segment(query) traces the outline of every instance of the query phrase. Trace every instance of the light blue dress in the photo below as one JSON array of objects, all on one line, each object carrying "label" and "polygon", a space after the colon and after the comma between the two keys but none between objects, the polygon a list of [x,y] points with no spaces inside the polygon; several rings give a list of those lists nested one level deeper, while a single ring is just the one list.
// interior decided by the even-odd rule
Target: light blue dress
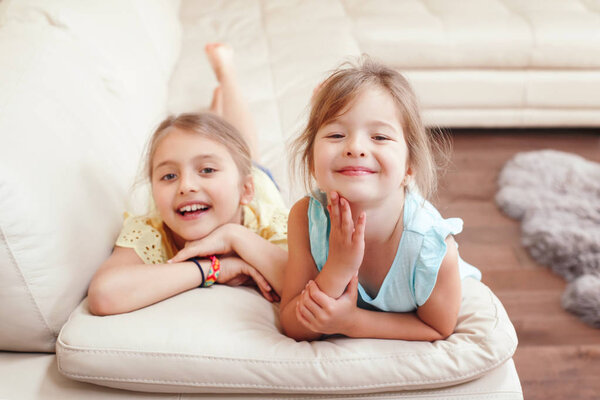
[{"label": "light blue dress", "polygon": [[[425,200],[417,193],[408,192],[405,198],[403,217],[404,228],[394,260],[375,298],[371,298],[359,283],[358,306],[362,308],[395,312],[409,312],[415,310],[426,302],[434,288],[441,263],[446,253],[446,245],[445,240],[449,234],[456,235],[462,231],[463,221],[459,218],[444,219],[431,203]],[[327,260],[329,245],[330,219],[326,206],[327,202],[325,193],[319,192],[311,195],[308,210],[308,220],[311,252],[319,272]],[[481,280],[481,271],[466,262],[459,257],[459,268],[461,280],[468,277]]]}]

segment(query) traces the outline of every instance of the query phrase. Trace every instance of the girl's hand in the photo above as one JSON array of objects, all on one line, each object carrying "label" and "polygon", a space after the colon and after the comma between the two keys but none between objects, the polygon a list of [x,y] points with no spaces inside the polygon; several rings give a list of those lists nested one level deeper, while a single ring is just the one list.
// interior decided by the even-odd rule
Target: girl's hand
[{"label": "girl's hand", "polygon": [[231,286],[238,286],[242,285],[247,286],[255,284],[258,288],[265,299],[271,302],[276,302],[280,301],[279,295],[275,292],[266,279],[254,268],[238,257],[234,256],[220,258],[221,265],[221,269],[216,283],[225,284]]},{"label": "girl's hand", "polygon": [[362,212],[355,225],[352,218],[352,212],[349,204],[347,200],[340,196],[336,191],[330,192],[328,210],[330,215],[331,225],[331,229],[329,239],[329,250],[327,263],[351,272],[356,274],[363,260],[365,244],[364,237],[366,222],[366,214]]},{"label": "girl's hand", "polygon": [[327,334],[347,334],[350,330],[355,319],[354,313],[357,308],[357,295],[358,277],[354,275],[343,294],[338,299],[334,299],[322,292],[314,281],[310,280],[300,295],[296,304],[296,317],[306,328],[318,333]]},{"label": "girl's hand", "polygon": [[183,262],[193,257],[204,257],[212,255],[218,255],[227,254],[232,252],[232,238],[235,230],[239,225],[230,223],[221,226],[214,230],[208,235],[201,239],[187,242],[184,247],[171,259],[167,263]]}]

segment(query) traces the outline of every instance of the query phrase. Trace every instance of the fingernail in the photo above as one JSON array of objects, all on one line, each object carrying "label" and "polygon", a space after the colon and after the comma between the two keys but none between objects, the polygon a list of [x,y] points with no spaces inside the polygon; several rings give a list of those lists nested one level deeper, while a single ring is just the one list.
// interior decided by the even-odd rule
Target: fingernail
[{"label": "fingernail", "polygon": [[167,260],[167,263],[171,264],[173,261],[174,260],[171,259]]}]

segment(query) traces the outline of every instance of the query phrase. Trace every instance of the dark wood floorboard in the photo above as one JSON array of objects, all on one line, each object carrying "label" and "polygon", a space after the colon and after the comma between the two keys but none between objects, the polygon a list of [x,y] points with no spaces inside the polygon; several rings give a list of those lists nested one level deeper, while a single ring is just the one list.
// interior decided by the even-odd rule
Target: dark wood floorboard
[{"label": "dark wood floorboard", "polygon": [[452,132],[454,152],[451,165],[440,183],[440,189],[435,202],[445,217],[457,216],[464,219],[464,232],[457,236],[462,258],[480,268],[483,274],[483,282],[493,290],[503,303],[516,329],[519,339],[519,345],[514,357],[526,400],[600,399],[600,329],[594,329],[561,308],[560,299],[566,285],[564,280],[533,260],[520,243],[520,224],[500,212],[493,201],[497,190],[497,177],[504,163],[519,152],[546,149],[553,149],[577,154],[600,163],[600,130],[528,131],[469,130]]}]

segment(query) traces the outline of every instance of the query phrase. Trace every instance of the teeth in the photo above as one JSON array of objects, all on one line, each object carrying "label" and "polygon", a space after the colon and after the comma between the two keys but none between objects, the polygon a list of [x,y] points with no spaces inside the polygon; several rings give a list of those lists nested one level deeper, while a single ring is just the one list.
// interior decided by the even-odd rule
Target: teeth
[{"label": "teeth", "polygon": [[179,210],[179,212],[183,213],[186,212],[190,212],[200,210],[204,210],[208,208],[207,206],[198,204],[192,204],[194,205],[190,205],[183,207],[182,206]]}]

